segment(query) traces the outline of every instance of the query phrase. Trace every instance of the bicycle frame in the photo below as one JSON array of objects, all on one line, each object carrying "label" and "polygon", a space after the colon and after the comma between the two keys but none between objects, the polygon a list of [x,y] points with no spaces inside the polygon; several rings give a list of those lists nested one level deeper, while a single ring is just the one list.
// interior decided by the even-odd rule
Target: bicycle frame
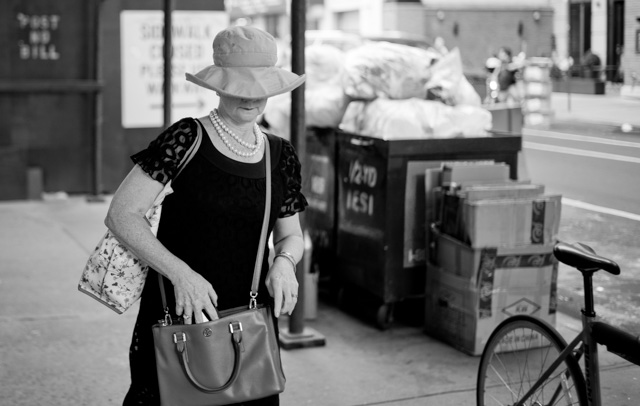
[{"label": "bicycle frame", "polygon": [[582,321],[583,329],[561,353],[545,372],[540,376],[538,380],[515,406],[523,406],[530,396],[538,390],[543,383],[560,364],[568,357],[574,357],[574,350],[582,344],[575,359],[579,361],[580,356],[584,354],[586,393],[589,406],[601,406],[601,396],[598,351],[597,344],[591,334],[591,326],[595,319],[592,279],[593,271],[582,271],[584,281],[585,301],[585,306],[582,310]]},{"label": "bicycle frame", "polygon": [[[603,270],[615,275],[621,274],[617,263],[597,255],[590,247],[580,243],[576,245],[558,243],[554,248],[554,254],[558,260],[580,271],[583,275],[584,297],[584,305],[581,318],[582,329],[568,345],[555,328],[531,316],[515,316],[502,322],[494,331],[483,353],[478,376],[478,404],[485,404],[487,371],[492,368],[492,373],[498,377],[498,387],[505,386],[507,397],[511,394],[511,401],[504,402],[512,406],[527,406],[541,405],[540,400],[546,398],[545,404],[556,404],[556,400],[574,404],[572,399],[576,396],[580,405],[602,406],[602,399],[598,350],[598,345],[603,345],[611,353],[640,366],[640,336],[601,321],[596,320],[592,278],[595,272]],[[499,355],[496,359],[496,369],[493,365],[494,355],[501,344],[512,333],[520,329],[528,331],[537,331],[548,340],[556,355],[551,365],[543,369],[536,367],[532,375],[537,376],[532,380],[528,379],[529,371],[526,358],[522,371],[515,371],[514,392],[509,374],[509,361],[503,365]],[[532,381],[536,382],[520,397],[524,387],[516,385],[526,382],[527,387]],[[503,379],[498,369],[506,371],[507,380]],[[584,356],[584,367],[580,369],[581,356]]]},{"label": "bicycle frame", "polygon": [[596,315],[594,307],[592,276],[594,272],[582,270],[584,285],[585,307],[582,311],[582,321],[583,329],[581,334],[582,338],[584,352],[585,378],[586,383],[587,399],[590,406],[601,406],[600,374],[599,373],[598,347],[591,333],[591,328],[592,324],[595,320]]}]

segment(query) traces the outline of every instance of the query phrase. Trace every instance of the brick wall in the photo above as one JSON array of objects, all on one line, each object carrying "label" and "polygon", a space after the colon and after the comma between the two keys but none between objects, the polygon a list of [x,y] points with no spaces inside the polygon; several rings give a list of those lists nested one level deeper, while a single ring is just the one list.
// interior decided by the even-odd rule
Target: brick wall
[{"label": "brick wall", "polygon": [[[528,57],[537,56],[550,56],[551,52],[553,28],[553,10],[539,10],[540,19],[534,22],[533,10],[509,10],[505,9],[491,10],[437,10],[427,9],[425,20],[425,34],[432,38],[441,36],[449,49],[456,47],[460,48],[466,71],[477,71],[482,69],[487,58],[496,53],[501,46],[508,46],[515,55],[523,50]],[[517,32],[520,22],[522,26],[522,36]]]},{"label": "brick wall", "polygon": [[[553,9],[538,9],[539,21],[534,21],[534,9],[492,9],[486,10],[476,9],[462,9],[426,8],[420,4],[408,4],[388,3],[384,5],[383,18],[383,30],[398,30],[423,35],[432,40],[439,36],[443,38],[449,49],[459,47],[466,71],[482,73],[486,58],[496,53],[501,46],[511,47],[514,55],[524,50],[528,56],[550,56],[551,52],[553,28]],[[519,36],[518,27],[522,22],[522,36]]]}]

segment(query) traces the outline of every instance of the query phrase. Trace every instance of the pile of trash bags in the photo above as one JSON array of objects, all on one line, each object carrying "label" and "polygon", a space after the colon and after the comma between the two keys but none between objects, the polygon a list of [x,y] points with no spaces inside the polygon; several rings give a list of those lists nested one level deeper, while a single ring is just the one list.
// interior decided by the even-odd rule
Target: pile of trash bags
[{"label": "pile of trash bags", "polygon": [[[480,97],[464,75],[460,54],[457,48],[442,53],[433,49],[428,50],[395,43],[373,41],[345,52],[329,45],[310,45],[305,50],[305,59],[307,79],[305,87],[305,118],[307,127],[324,127],[339,128],[347,132],[385,139],[412,139],[445,138],[486,135],[492,126],[492,117],[490,112],[482,107]],[[276,134],[289,139],[291,97],[289,93],[270,98],[262,118]]]}]

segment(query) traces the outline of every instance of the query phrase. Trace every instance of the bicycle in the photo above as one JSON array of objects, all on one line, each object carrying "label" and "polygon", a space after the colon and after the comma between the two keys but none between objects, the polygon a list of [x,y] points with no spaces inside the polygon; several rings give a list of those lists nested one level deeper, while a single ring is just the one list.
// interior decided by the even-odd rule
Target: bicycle
[{"label": "bicycle", "polygon": [[[557,260],[578,270],[583,274],[584,292],[584,307],[582,311],[582,330],[569,345],[555,328],[548,323],[531,316],[513,316],[499,324],[492,333],[481,356],[478,373],[476,394],[478,406],[500,405],[519,406],[543,406],[560,405],[601,406],[600,382],[597,344],[603,345],[611,352],[635,364],[640,366],[640,337],[595,319],[592,277],[599,269],[618,276],[621,270],[615,262],[596,254],[594,250],[582,243],[572,244],[557,242],[553,251]],[[581,369],[579,360],[584,355],[584,375]]]}]

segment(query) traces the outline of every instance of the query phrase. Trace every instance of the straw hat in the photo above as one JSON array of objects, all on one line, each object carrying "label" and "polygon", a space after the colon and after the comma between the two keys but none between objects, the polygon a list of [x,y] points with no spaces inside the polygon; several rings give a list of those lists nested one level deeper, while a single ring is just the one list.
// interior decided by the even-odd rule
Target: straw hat
[{"label": "straw hat", "polygon": [[221,95],[249,99],[255,99],[266,98],[293,90],[305,81],[305,75],[299,75],[275,66],[277,59],[277,48],[275,38],[268,33],[254,27],[236,26],[224,30],[218,33],[213,42],[213,58],[214,64],[195,74],[186,73],[186,79],[195,84],[217,92]]}]

